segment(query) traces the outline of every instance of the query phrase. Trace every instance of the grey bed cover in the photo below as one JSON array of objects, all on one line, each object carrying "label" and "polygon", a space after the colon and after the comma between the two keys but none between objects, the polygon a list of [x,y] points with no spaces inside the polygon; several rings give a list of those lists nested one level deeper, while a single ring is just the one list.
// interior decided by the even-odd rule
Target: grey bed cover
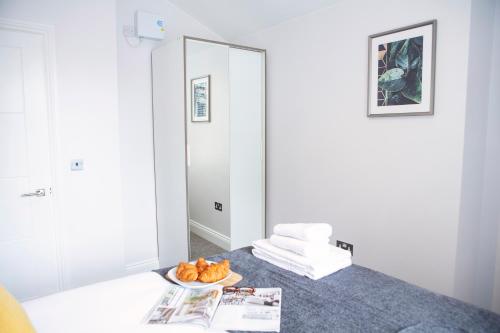
[{"label": "grey bed cover", "polygon": [[[405,333],[424,332],[500,332],[500,316],[490,312],[446,296],[440,295],[367,268],[354,265],[316,281],[298,275],[270,264],[251,255],[251,247],[247,247],[208,258],[217,261],[227,257],[231,262],[231,269],[242,275],[243,279],[237,286],[270,287],[282,287],[282,305],[281,332],[286,333],[319,332],[401,332]],[[156,271],[164,276],[169,268],[164,268]]]}]

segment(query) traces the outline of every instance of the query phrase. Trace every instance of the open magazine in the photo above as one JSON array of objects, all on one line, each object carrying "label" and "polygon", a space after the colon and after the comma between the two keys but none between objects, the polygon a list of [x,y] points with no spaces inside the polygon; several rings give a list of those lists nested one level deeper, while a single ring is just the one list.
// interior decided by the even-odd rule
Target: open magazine
[{"label": "open magazine", "polygon": [[177,285],[169,284],[167,289],[153,309],[149,312],[144,321],[148,324],[158,324],[181,323],[200,325],[206,328],[208,328],[222,296],[222,286],[214,286],[203,289],[186,289]]},{"label": "open magazine", "polygon": [[223,330],[250,331],[259,331],[280,332],[281,304],[281,288],[247,288],[225,287],[223,295],[211,325],[211,327]]},{"label": "open magazine", "polygon": [[153,309],[145,317],[144,322],[148,324],[158,324],[181,323],[191,324],[223,330],[280,332],[281,305],[281,288],[245,288],[214,286],[202,289],[188,289],[175,285],[168,285],[167,289]]}]

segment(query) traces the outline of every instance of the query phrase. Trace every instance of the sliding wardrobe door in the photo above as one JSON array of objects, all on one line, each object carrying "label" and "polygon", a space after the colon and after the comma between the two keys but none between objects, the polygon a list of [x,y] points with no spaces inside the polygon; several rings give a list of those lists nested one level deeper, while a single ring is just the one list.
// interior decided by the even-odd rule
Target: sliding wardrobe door
[{"label": "sliding wardrobe door", "polygon": [[186,190],[185,145],[184,86],[183,88],[184,77],[183,40],[177,40],[157,49],[152,52],[154,133],[156,190],[157,222],[159,261],[161,267],[175,265],[188,259],[187,208]]},{"label": "sliding wardrobe door", "polygon": [[229,48],[230,129],[230,160],[231,250],[250,245],[252,241],[265,237],[265,126],[264,122],[265,112],[265,57],[263,52],[254,51],[236,48]]},{"label": "sliding wardrobe door", "polygon": [[161,266],[170,266],[189,259],[188,250],[193,260],[200,256],[205,257],[250,245],[255,240],[265,238],[265,50],[187,37],[183,39],[169,43],[153,51],[152,60],[155,165],[159,261]]},{"label": "sliding wardrobe door", "polygon": [[188,206],[191,247],[190,255],[192,260],[202,256],[207,257],[230,249],[230,216],[231,206],[229,198],[230,189],[229,184],[229,140],[229,80],[228,57],[229,49],[227,45],[194,40],[186,40],[185,50],[186,78],[186,135],[188,156],[187,167],[188,189]]}]

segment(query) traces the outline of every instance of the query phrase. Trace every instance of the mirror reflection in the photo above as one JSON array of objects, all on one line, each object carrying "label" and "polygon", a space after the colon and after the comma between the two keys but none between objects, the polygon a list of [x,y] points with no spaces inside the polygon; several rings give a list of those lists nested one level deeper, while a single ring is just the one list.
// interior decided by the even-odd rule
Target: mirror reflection
[{"label": "mirror reflection", "polygon": [[185,56],[187,172],[188,184],[188,203],[190,258],[195,259],[212,255],[236,248],[250,245],[252,240],[264,237],[264,190],[265,172],[264,127],[264,61],[265,57],[262,51],[237,48],[228,45],[191,39],[187,39]]}]

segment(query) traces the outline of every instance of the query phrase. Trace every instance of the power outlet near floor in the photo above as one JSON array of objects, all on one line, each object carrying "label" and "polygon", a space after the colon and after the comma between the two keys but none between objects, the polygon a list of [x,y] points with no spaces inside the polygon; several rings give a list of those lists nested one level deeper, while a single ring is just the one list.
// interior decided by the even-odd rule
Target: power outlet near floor
[{"label": "power outlet near floor", "polygon": [[345,250],[349,250],[351,253],[352,256],[353,254],[353,245],[339,240],[337,240],[336,246],[341,248]]},{"label": "power outlet near floor", "polygon": [[215,206],[215,210],[222,211],[222,203],[216,202],[214,202]]}]

